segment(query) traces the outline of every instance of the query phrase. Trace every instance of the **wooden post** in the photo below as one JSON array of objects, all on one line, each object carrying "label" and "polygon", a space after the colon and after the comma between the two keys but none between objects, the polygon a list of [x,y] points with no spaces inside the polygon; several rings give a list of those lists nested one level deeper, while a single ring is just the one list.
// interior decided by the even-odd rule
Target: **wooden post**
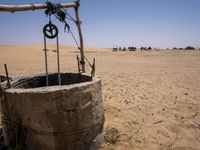
[{"label": "wooden post", "polygon": [[74,2],[76,6],[77,7],[74,7],[76,19],[76,23],[79,35],[80,45],[79,50],[80,48],[81,58],[81,62],[82,62],[84,63],[80,65],[82,65],[82,72],[85,72],[85,66],[84,53],[84,49],[83,38],[82,34],[81,27],[80,19],[78,10],[80,3],[79,5],[79,0],[78,0]]},{"label": "wooden post", "polygon": [[80,69],[80,65],[79,56],[77,54],[77,60],[78,70],[79,74],[81,72]]},{"label": "wooden post", "polygon": [[11,87],[8,71],[7,66],[8,65],[4,64],[6,74],[7,80],[7,85],[10,89]]},{"label": "wooden post", "polygon": [[47,54],[47,50],[48,52],[46,44],[46,39],[45,35],[43,35],[44,37],[44,46],[45,60],[45,64],[46,78],[46,86],[50,85],[49,84],[48,73],[48,61],[47,58],[48,60]]},{"label": "wooden post", "polygon": [[58,85],[61,85],[61,80],[60,67],[60,58],[59,45],[58,34],[57,36],[57,58],[58,72]]},{"label": "wooden post", "polygon": [[95,69],[96,71],[95,64],[95,58],[93,58],[93,62],[91,74],[91,80],[95,75]]}]

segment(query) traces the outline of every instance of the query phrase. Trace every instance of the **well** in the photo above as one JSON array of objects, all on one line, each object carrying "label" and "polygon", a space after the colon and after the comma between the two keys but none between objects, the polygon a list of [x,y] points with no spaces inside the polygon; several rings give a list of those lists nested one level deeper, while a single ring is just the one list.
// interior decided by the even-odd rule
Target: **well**
[{"label": "well", "polygon": [[6,140],[10,144],[16,143],[16,137],[19,137],[18,143],[24,143],[27,150],[83,150],[96,149],[100,139],[104,121],[104,117],[102,101],[101,80],[97,77],[93,77],[93,80],[88,74],[72,73],[61,73],[62,86],[57,86],[58,83],[57,78],[57,74],[49,74],[49,86],[45,86],[46,84],[45,75],[39,75],[15,80],[11,82],[11,88],[4,91],[2,99],[2,109],[3,128]]}]

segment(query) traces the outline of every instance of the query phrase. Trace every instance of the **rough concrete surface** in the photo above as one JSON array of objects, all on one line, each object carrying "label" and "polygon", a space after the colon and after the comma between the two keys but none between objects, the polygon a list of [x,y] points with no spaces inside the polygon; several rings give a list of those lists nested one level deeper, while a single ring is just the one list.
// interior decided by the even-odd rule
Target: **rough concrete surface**
[{"label": "rough concrete surface", "polygon": [[91,149],[93,144],[93,140],[101,134],[103,128],[104,118],[103,108],[102,101],[101,80],[98,78],[94,78],[92,82],[91,81],[78,84],[63,86],[57,86],[45,87],[29,89],[17,89],[13,88],[5,91],[2,106],[3,104],[3,114],[7,114],[8,112],[12,115],[11,120],[13,124],[19,124],[24,127],[27,131],[27,135],[26,140],[27,150],[34,150],[38,149],[45,150],[60,150],[75,149],[79,150],[84,149]]}]

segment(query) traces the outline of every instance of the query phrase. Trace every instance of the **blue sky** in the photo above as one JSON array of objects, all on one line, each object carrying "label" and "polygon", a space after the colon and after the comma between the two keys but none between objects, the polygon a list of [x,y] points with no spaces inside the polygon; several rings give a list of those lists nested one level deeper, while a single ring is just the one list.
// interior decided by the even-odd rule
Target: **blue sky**
[{"label": "blue sky", "polygon": [[[122,46],[134,46],[138,47],[143,46],[149,46],[162,48],[173,47],[185,47],[189,45],[197,47],[200,47],[200,0],[81,0],[80,14],[82,22],[82,28],[84,37],[85,45],[89,46],[106,47],[111,47],[115,44]],[[48,21],[43,10],[13,13],[0,13],[0,44],[23,44],[42,43],[43,39],[42,34],[42,28]],[[64,33],[63,25],[54,19],[52,19],[59,28],[60,30],[60,42],[65,45],[75,45],[69,34]],[[19,0],[21,1],[13,0],[0,0],[0,4],[19,4],[42,3],[47,2],[43,0]],[[52,0],[52,2],[73,2],[69,0]],[[76,32],[76,28],[71,24],[72,31]]]}]

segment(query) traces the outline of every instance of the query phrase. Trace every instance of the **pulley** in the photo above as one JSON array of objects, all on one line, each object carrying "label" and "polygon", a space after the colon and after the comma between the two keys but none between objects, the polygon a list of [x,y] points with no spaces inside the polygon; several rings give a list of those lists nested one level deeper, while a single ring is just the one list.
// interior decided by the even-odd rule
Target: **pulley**
[{"label": "pulley", "polygon": [[53,39],[58,36],[58,29],[55,25],[51,23],[51,21],[49,21],[49,23],[44,26],[43,28],[43,32],[45,36],[46,37],[50,39]]}]

